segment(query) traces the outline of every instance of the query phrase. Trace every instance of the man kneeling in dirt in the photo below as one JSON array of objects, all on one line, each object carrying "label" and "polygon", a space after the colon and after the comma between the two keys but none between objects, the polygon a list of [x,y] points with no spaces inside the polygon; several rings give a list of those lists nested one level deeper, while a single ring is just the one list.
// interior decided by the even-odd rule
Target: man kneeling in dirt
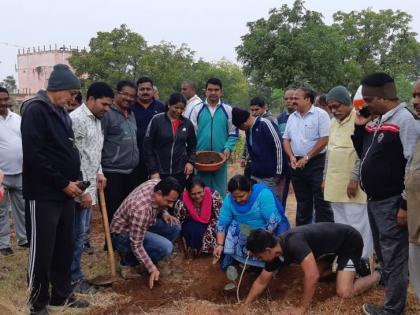
[{"label": "man kneeling in dirt", "polygon": [[304,271],[304,291],[300,306],[286,309],[282,314],[303,314],[309,309],[318,279],[332,274],[331,261],[337,256],[337,278],[336,287],[337,295],[343,298],[350,298],[379,283],[381,276],[380,271],[374,271],[373,273],[355,280],[356,272],[363,273],[359,268],[363,247],[363,241],[359,232],[351,226],[342,224],[325,222],[302,226],[291,229],[278,239],[267,231],[261,229],[252,231],[247,240],[247,249],[255,256],[266,262],[264,270],[254,282],[244,303],[251,303],[264,291],[272,277],[274,272],[282,266],[292,263],[299,263]]},{"label": "man kneeling in dirt", "polygon": [[170,215],[166,210],[168,207],[172,207],[177,200],[182,190],[176,179],[169,177],[162,180],[158,179],[152,179],[142,184],[130,193],[117,210],[113,217],[110,228],[113,245],[119,253],[120,259],[120,269],[122,277],[126,279],[131,279],[140,276],[141,268],[134,268],[139,267],[139,263],[143,263],[145,268],[149,273],[149,285],[152,290],[154,282],[158,280],[160,273],[155,264],[171,255],[173,250],[173,242],[179,235],[181,228],[178,219]]}]

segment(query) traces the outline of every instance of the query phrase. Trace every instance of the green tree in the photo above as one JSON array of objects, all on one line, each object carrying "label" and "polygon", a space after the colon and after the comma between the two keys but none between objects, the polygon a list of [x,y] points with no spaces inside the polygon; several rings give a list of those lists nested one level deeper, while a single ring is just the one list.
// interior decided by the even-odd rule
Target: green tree
[{"label": "green tree", "polygon": [[342,53],[344,49],[344,40],[336,27],[328,26],[323,23],[321,13],[305,9],[303,1],[297,0],[290,9],[286,4],[279,9],[271,9],[269,18],[247,23],[250,32],[242,37],[242,44],[236,48],[238,58],[244,65],[244,70],[246,74],[251,76],[252,81],[263,83],[273,88],[284,88],[296,81],[308,81],[311,85],[320,90],[326,90],[333,84],[340,82],[342,75]]},{"label": "green tree", "polygon": [[196,81],[199,87],[198,91],[200,95],[204,97],[204,85],[206,80],[211,77],[217,77],[222,80],[225,94],[224,98],[233,104],[238,105],[244,104],[248,101],[249,87],[247,79],[239,66],[225,60],[214,63],[210,63],[200,59],[194,62],[194,52],[185,44],[178,47],[172,43],[162,42],[158,45],[148,46],[142,36],[129,30],[124,24],[110,32],[98,32],[96,37],[91,39],[88,50],[73,53],[69,60],[77,75],[82,78],[85,88],[93,81],[104,81],[114,86],[120,80],[124,79],[135,80],[141,76],[150,76],[159,89],[161,98],[165,101],[173,91],[179,91],[182,80],[187,79]]},{"label": "green tree", "polygon": [[17,89],[16,81],[14,77],[12,75],[8,75],[1,83],[0,81],[0,86],[6,88],[9,92],[10,93],[14,93]]},{"label": "green tree", "polygon": [[105,81],[113,86],[120,80],[125,79],[129,79],[134,80],[141,69],[143,57],[147,48],[146,42],[142,36],[129,30],[126,25],[122,25],[118,28],[114,28],[111,32],[98,32],[97,37],[93,37],[90,41],[89,46],[89,50],[74,51],[69,59],[71,66],[76,70],[76,74],[81,77],[85,87],[92,82],[99,81]]}]

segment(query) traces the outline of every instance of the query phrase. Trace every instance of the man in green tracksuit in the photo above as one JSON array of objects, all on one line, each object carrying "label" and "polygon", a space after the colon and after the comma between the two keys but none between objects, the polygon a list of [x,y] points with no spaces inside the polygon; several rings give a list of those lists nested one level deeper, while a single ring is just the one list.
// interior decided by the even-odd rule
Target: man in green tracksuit
[{"label": "man in green tracksuit", "polygon": [[[232,107],[222,102],[221,98],[223,94],[222,89],[222,82],[216,78],[210,78],[206,83],[206,100],[194,106],[191,111],[189,118],[193,123],[195,127],[197,135],[197,151],[215,151],[223,153],[227,159],[233,150],[238,139],[238,129],[233,126],[232,121]],[[217,191],[223,196],[225,196],[227,179],[227,162],[218,171],[212,172],[198,172],[204,183],[212,189]]]}]

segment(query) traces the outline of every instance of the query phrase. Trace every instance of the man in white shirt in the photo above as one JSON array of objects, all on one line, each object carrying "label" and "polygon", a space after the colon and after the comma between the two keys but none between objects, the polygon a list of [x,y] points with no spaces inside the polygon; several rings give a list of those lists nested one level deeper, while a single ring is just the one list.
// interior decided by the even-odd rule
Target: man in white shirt
[{"label": "man in white shirt", "polygon": [[196,91],[197,87],[195,82],[190,80],[184,80],[181,85],[181,94],[183,94],[187,99],[187,105],[183,114],[184,116],[185,117],[189,119],[190,114],[193,108],[198,104],[202,103],[202,101],[200,97],[196,94]]},{"label": "man in white shirt", "polygon": [[[296,225],[302,225],[314,222],[333,222],[333,214],[331,208],[330,203],[325,201],[321,187],[325,162],[325,153],[329,137],[330,119],[326,111],[314,106],[315,92],[308,88],[302,87],[295,90],[293,100],[296,110],[288,119],[283,137],[284,141],[284,149],[289,158],[291,169],[291,178],[297,201]],[[315,220],[313,220],[313,210],[315,206]]]},{"label": "man in white shirt", "polygon": [[22,191],[22,143],[20,127],[21,117],[9,110],[9,94],[7,89],[0,87],[0,168],[4,173],[4,178],[3,182],[4,190],[4,197],[0,204],[0,254],[4,256],[14,254],[10,246],[10,228],[8,211],[10,202],[13,216],[17,241],[18,245],[23,248],[27,248],[28,244],[25,227],[25,209]]}]

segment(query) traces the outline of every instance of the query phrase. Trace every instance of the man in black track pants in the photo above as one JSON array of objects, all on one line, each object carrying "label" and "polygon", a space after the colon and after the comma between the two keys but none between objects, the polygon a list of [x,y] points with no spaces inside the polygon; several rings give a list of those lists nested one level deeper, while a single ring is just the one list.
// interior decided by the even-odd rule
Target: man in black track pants
[{"label": "man in black track pants", "polygon": [[[32,99],[23,104],[22,111],[23,115],[21,125],[23,152],[23,192],[25,200],[26,220],[30,229],[30,250],[28,272],[30,314],[48,314],[47,305],[49,309],[57,310],[67,304],[74,307],[87,307],[89,303],[82,300],[75,300],[72,294],[70,269],[73,255],[74,198],[80,195],[82,191],[78,188],[76,181],[81,178],[79,153],[74,144],[74,135],[72,129],[71,120],[66,109],[72,98],[76,97],[80,89],[80,83],[77,77],[72,73],[67,65],[59,64],[54,66],[48,82],[47,91],[42,90]],[[49,291],[51,283],[51,296]]]}]

